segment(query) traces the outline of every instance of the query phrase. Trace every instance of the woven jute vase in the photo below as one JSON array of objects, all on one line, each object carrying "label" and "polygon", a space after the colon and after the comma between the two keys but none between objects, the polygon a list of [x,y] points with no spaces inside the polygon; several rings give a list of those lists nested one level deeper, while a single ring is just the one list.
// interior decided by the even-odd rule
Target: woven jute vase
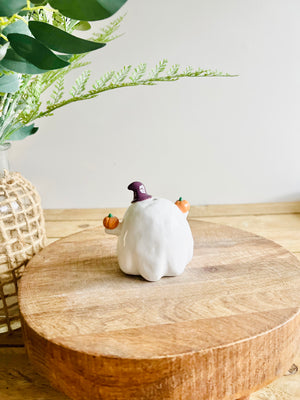
[{"label": "woven jute vase", "polygon": [[10,172],[4,171],[0,180],[0,334],[6,332],[11,333],[21,326],[20,321],[17,296],[18,288],[18,281],[22,274],[27,263],[31,257],[42,249],[46,243],[45,223],[39,195],[33,185],[20,174],[16,172]]}]

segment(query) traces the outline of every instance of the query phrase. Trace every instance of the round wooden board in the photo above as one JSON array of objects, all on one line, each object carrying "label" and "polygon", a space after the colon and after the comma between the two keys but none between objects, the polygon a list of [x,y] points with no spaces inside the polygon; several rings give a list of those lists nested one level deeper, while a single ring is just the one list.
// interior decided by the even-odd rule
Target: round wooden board
[{"label": "round wooden board", "polygon": [[300,332],[300,276],[299,261],[287,250],[267,239],[230,227],[198,221],[190,221],[195,243],[194,258],[180,277],[164,278],[157,282],[148,282],[139,277],[125,275],[119,270],[116,255],[116,237],[105,235],[102,228],[89,229],[63,239],[47,247],[31,260],[20,283],[19,300],[23,324],[24,338],[29,357],[43,375],[72,399],[135,400],[165,399],[180,400],[221,400],[242,398],[284,374],[290,366],[297,351]]}]

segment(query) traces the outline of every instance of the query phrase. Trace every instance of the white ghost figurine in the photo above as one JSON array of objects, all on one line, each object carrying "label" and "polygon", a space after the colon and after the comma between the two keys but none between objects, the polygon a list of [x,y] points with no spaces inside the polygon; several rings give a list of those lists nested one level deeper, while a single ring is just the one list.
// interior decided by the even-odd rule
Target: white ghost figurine
[{"label": "white ghost figurine", "polygon": [[188,202],[184,201],[180,198],[175,204],[166,199],[152,197],[147,193],[144,185],[140,182],[134,182],[127,187],[134,192],[134,198],[131,205],[127,210],[121,222],[110,214],[103,221],[106,233],[118,235],[117,251],[119,266],[124,273],[132,275],[140,275],[145,279],[149,281],[156,281],[165,276],[175,276],[180,275],[191,260],[193,255],[193,237],[187,219],[189,208]]}]

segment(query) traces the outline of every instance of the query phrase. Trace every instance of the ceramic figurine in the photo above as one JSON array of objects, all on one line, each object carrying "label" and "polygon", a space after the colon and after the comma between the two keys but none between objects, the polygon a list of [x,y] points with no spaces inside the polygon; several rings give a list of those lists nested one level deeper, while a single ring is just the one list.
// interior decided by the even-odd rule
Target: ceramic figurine
[{"label": "ceramic figurine", "polygon": [[174,203],[166,199],[153,197],[147,193],[144,185],[140,182],[133,182],[127,188],[133,191],[134,197],[132,203],[126,212],[122,221],[110,214],[104,218],[103,223],[105,227],[105,231],[110,234],[114,234],[118,236],[117,250],[119,266],[124,273],[132,275],[140,275],[145,279],[149,281],[156,281],[165,276],[176,276],[181,274],[192,258],[193,254],[193,239],[189,224],[186,219],[189,211],[189,203],[181,198]]}]

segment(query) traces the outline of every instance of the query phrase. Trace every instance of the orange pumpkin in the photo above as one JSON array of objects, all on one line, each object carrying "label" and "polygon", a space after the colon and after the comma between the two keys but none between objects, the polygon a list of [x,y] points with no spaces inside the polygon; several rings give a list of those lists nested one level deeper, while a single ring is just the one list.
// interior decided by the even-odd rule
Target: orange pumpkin
[{"label": "orange pumpkin", "polygon": [[119,224],[119,219],[111,214],[110,214],[103,219],[103,224],[105,228],[110,229],[115,229]]},{"label": "orange pumpkin", "polygon": [[190,209],[190,205],[188,201],[187,200],[183,200],[181,196],[175,203],[182,212],[185,213],[189,211]]}]

